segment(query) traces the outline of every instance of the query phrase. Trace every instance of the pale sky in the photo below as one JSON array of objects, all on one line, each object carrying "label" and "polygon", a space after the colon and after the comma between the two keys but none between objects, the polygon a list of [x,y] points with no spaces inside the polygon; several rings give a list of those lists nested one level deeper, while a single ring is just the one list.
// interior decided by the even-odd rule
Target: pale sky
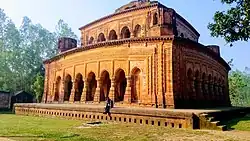
[{"label": "pale sky", "polygon": [[[11,18],[17,26],[20,26],[23,17],[27,16],[31,19],[33,23],[39,23],[48,30],[53,31],[55,28],[55,26],[59,19],[63,19],[67,23],[68,23],[75,33],[79,36],[80,32],[78,28],[92,21],[113,13],[116,9],[125,4],[130,2],[132,0],[0,0],[0,8],[3,9],[7,16]],[[236,69],[244,70],[245,67],[250,67],[250,42],[239,42],[235,43],[233,48],[230,48],[228,44],[227,46],[222,38],[214,38],[210,36],[210,32],[207,28],[208,23],[211,22],[215,11],[220,10],[225,10],[227,7],[221,4],[219,0],[157,0],[166,6],[174,9],[188,21],[194,26],[201,35],[199,41],[201,43],[205,45],[212,44],[220,45],[221,55],[227,62],[232,58],[234,59],[233,63],[234,65],[233,69],[238,68]]]}]

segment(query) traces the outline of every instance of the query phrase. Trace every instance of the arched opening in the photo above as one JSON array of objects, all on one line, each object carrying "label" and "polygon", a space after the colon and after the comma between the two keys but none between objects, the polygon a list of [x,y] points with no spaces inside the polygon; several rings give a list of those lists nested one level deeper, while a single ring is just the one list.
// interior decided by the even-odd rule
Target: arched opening
[{"label": "arched opening", "polygon": [[129,28],[126,26],[122,28],[121,33],[121,37],[122,39],[129,38],[130,38],[130,33],[131,35]]},{"label": "arched opening", "polygon": [[115,30],[111,30],[109,34],[109,40],[117,40],[117,35]]},{"label": "arched opening", "polygon": [[191,95],[193,91],[193,85],[192,87],[193,79],[192,70],[190,69],[188,69],[187,76],[188,80],[187,87],[188,85],[187,89],[188,87],[188,91]]},{"label": "arched opening", "polygon": [[70,96],[72,88],[72,77],[69,75],[67,75],[65,79],[64,92],[64,101],[69,101]]},{"label": "arched opening", "polygon": [[211,97],[212,92],[213,94],[212,85],[212,78],[211,74],[209,74],[208,79],[208,93]]},{"label": "arched opening", "polygon": [[223,97],[226,93],[225,84],[223,79],[222,82],[222,87],[221,85],[222,89],[221,87],[222,91],[222,95]]},{"label": "arched opening", "polygon": [[135,103],[137,103],[141,94],[141,82],[142,84],[141,77],[141,70],[139,68],[135,68],[132,70],[131,83],[131,101]]},{"label": "arched opening", "polygon": [[207,91],[206,93],[206,74],[204,72],[202,75],[202,91],[203,95],[206,95]]},{"label": "arched opening", "polygon": [[79,72],[76,76],[75,85],[75,94],[74,101],[80,101],[83,90],[84,84],[83,77]]},{"label": "arched opening", "polygon": [[218,78],[214,77],[213,85],[213,89],[214,95],[217,95],[217,86],[216,81],[217,83],[217,79]]},{"label": "arched opening", "polygon": [[87,88],[86,101],[93,101],[94,100],[95,90],[96,92],[97,83],[95,74],[92,72],[91,71],[88,75],[87,79],[88,87]]},{"label": "arched opening", "polygon": [[171,24],[172,22],[172,18],[170,14],[166,11],[165,13],[164,11],[164,24]]},{"label": "arched opening", "polygon": [[106,41],[105,37],[103,33],[100,33],[98,37],[98,38],[97,42],[101,42]]},{"label": "arched opening", "polygon": [[141,37],[141,26],[140,25],[136,25],[135,27],[134,34],[135,37]]},{"label": "arched opening", "polygon": [[222,91],[221,83],[221,79],[219,77],[218,82],[218,86],[217,87],[218,91],[218,95],[221,95],[221,89]]},{"label": "arched opening", "polygon": [[88,44],[92,44],[94,40],[93,36],[92,38],[91,36],[88,42]]},{"label": "arched opening", "polygon": [[157,13],[154,13],[153,18],[153,25],[157,25],[158,23],[158,17]]},{"label": "arched opening", "polygon": [[105,101],[105,98],[109,96],[109,93],[111,85],[111,81],[110,76],[108,72],[108,70],[107,72],[106,70],[102,72],[101,75],[101,82],[100,97],[100,101]]},{"label": "arched opening", "polygon": [[55,92],[54,101],[59,101],[59,97],[61,88],[61,78],[59,75],[56,80],[55,88]]},{"label": "arched opening", "polygon": [[199,73],[198,69],[195,73],[194,82],[194,86],[196,94],[196,96],[199,95],[200,90],[199,89]]},{"label": "arched opening", "polygon": [[125,90],[126,92],[127,81],[126,79],[124,70],[120,69],[118,69],[115,74],[115,101],[117,102],[122,101],[124,100]]}]

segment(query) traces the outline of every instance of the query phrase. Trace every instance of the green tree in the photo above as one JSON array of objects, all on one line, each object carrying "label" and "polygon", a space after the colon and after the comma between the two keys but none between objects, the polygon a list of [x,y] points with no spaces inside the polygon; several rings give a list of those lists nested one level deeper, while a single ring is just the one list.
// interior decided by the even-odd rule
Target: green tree
[{"label": "green tree", "polygon": [[238,70],[234,71],[232,71],[229,75],[229,89],[230,97],[232,104],[232,105],[237,106],[249,106],[250,104],[250,75],[246,72],[242,72]]},{"label": "green tree", "polygon": [[233,42],[238,41],[248,41],[250,37],[250,1],[248,0],[221,0],[222,4],[226,4],[231,6],[231,8],[225,12],[226,11],[217,11],[214,16],[214,23],[209,23],[208,28],[210,29],[212,37],[223,37],[227,43],[230,43],[231,47]]},{"label": "green tree", "polygon": [[42,97],[44,88],[44,76],[40,73],[38,73],[35,78],[35,80],[32,86],[31,87],[34,92],[34,93],[36,97],[37,102],[41,102]]},{"label": "green tree", "polygon": [[43,60],[50,58],[56,55],[57,51],[57,42],[59,37],[69,37],[77,39],[77,36],[73,32],[69,26],[63,20],[59,20],[58,24],[55,29],[55,32],[51,32],[43,27],[39,24],[33,24],[31,20],[27,17],[24,17],[20,28],[16,28],[15,24],[11,20],[4,12],[1,8],[0,10],[0,90],[7,90],[13,92],[24,90],[28,92],[33,93],[39,101],[40,101],[43,90],[43,83],[44,78],[43,65]]}]

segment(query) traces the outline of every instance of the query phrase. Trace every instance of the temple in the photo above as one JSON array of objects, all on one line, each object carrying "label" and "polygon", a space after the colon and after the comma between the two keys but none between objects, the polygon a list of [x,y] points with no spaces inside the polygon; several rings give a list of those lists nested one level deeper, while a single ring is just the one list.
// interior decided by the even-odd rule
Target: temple
[{"label": "temple", "polygon": [[76,40],[69,38],[59,38],[58,47],[59,54],[52,58],[44,61],[46,71],[45,76],[44,94],[42,102],[58,104],[65,103],[71,104],[76,103],[94,105],[104,102],[106,97],[110,97],[114,101],[115,105],[129,106],[183,109],[190,108],[196,109],[200,108],[223,107],[230,106],[229,92],[228,87],[228,73],[230,69],[229,65],[221,58],[219,46],[213,45],[203,45],[198,42],[200,34],[196,30],[190,23],[172,9],[167,7],[156,1],[144,0],[133,1],[119,8],[112,14],[99,19],[79,28],[81,35],[81,46],[78,48]]}]

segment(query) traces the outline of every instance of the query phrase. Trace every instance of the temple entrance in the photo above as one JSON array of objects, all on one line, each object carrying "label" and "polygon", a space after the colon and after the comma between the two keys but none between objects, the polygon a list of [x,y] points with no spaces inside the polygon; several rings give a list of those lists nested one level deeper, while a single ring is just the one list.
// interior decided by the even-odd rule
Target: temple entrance
[{"label": "temple entrance", "polygon": [[86,101],[94,101],[94,97],[97,85],[96,77],[94,73],[92,72],[91,71],[88,75],[87,80],[88,85],[87,90]]},{"label": "temple entrance", "polygon": [[124,70],[120,69],[116,71],[115,76],[115,101],[118,102],[122,101],[124,100],[125,90],[126,92],[127,81],[126,79]]},{"label": "temple entrance", "polygon": [[141,94],[141,81],[142,83],[141,78],[141,70],[139,68],[135,68],[134,70],[133,68],[131,79],[132,80],[131,87],[131,99],[132,103],[137,103]]},{"label": "temple entrance", "polygon": [[72,77],[69,75],[67,75],[65,80],[64,91],[64,101],[69,101],[70,96],[72,87]]},{"label": "temple entrance", "polygon": [[59,75],[56,80],[55,89],[54,101],[59,101],[59,97],[61,88],[61,78]]},{"label": "temple entrance", "polygon": [[101,81],[100,79],[101,83],[100,96],[100,101],[105,101],[105,98],[108,97],[111,85],[111,82],[109,74],[106,70],[102,72],[101,77]]},{"label": "temple entrance", "polygon": [[81,74],[80,73],[76,75],[75,86],[75,94],[74,101],[80,101],[83,90],[84,84],[83,78]]}]

